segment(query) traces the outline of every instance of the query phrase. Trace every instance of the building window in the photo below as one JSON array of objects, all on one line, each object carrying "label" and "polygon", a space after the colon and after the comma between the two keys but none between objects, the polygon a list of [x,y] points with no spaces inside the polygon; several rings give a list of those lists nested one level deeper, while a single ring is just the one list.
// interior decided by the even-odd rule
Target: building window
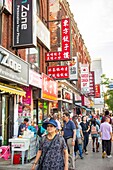
[{"label": "building window", "polygon": [[40,11],[40,5],[39,0],[37,0],[36,3],[36,12],[39,17]]},{"label": "building window", "polygon": [[30,68],[37,72],[39,72],[40,64],[40,48],[38,47],[36,48],[28,48],[27,51],[27,59],[30,64]]}]

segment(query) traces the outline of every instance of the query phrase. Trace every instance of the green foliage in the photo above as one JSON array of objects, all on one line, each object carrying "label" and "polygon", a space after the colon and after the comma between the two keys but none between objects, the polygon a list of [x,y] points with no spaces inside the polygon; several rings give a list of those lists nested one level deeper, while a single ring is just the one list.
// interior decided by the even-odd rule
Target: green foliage
[{"label": "green foliage", "polygon": [[109,85],[112,81],[113,83],[113,79],[106,78],[106,76],[104,73],[101,77],[102,78],[101,83],[101,84],[105,86],[107,90],[106,91],[103,95],[104,97],[104,101],[106,105],[107,103],[108,109],[113,111],[113,90],[111,90],[109,89]]}]

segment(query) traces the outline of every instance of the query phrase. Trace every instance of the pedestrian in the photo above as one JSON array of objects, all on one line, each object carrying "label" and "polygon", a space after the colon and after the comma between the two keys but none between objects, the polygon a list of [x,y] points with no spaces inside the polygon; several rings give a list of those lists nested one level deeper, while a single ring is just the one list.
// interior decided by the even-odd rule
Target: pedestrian
[{"label": "pedestrian", "polygon": [[18,131],[18,137],[21,135],[23,135],[24,131],[27,129],[29,124],[28,125],[29,119],[28,118],[24,118],[24,120],[20,125]]},{"label": "pedestrian", "polygon": [[82,128],[83,136],[84,134],[83,147],[83,151],[84,149],[86,156],[88,154],[87,147],[89,141],[89,137],[90,127],[88,121],[87,123],[87,119],[86,116],[83,116],[82,118],[82,122],[80,124]]},{"label": "pedestrian", "polygon": [[76,130],[74,122],[71,120],[70,119],[70,114],[66,112],[64,112],[63,115],[63,120],[64,122],[62,134],[65,140],[68,147],[68,151],[70,160],[70,165],[69,167],[73,169],[75,169],[75,166],[74,159],[75,161],[74,148],[76,136]]},{"label": "pedestrian", "polygon": [[100,134],[102,141],[102,158],[105,158],[107,155],[107,158],[111,158],[112,157],[110,153],[111,153],[111,147],[112,133],[112,127],[110,123],[110,117],[108,116],[105,117],[105,122],[101,123],[100,128]]},{"label": "pedestrian", "polygon": [[[76,139],[77,143],[76,141],[77,146],[74,146],[78,148],[80,157],[82,160],[84,158],[82,154],[83,154],[82,149],[83,149],[82,144],[83,139],[84,139],[81,126],[80,125],[76,120],[73,120],[75,124],[76,128]],[[75,155],[76,157],[76,153],[75,151]],[[75,148],[75,150],[76,150],[76,149]]]},{"label": "pedestrian", "polygon": [[95,152],[95,140],[96,142],[96,152],[100,152],[98,151],[99,145],[98,145],[99,131],[99,127],[96,122],[96,121],[95,117],[92,121],[91,127],[91,131],[92,143],[92,151]]},{"label": "pedestrian", "polygon": [[57,131],[60,132],[61,130],[61,124],[59,120],[57,118],[57,113],[54,113],[53,118],[57,123]]},{"label": "pedestrian", "polygon": [[36,166],[39,160],[39,167],[41,167],[41,170],[68,170],[68,153],[66,144],[64,139],[61,135],[57,134],[56,133],[57,124],[55,120],[51,119],[49,121],[44,123],[43,126],[46,130],[47,128],[48,133],[47,135],[43,137],[41,142],[40,143],[39,149],[37,153],[36,158],[34,162],[31,170],[35,170]]},{"label": "pedestrian", "polygon": [[106,116],[108,116],[110,118],[110,122],[108,123],[112,124],[112,118],[111,120],[110,114],[108,110],[106,110],[104,116],[102,118],[101,123],[105,122]]}]

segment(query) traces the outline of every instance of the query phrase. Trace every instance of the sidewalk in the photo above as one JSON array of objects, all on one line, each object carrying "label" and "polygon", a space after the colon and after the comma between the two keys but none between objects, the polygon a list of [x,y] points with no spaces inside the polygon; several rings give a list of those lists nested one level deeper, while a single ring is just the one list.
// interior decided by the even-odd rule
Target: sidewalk
[{"label": "sidewalk", "polygon": [[10,160],[5,160],[2,158],[0,158],[0,170],[8,170],[6,169],[10,170],[14,170],[12,169],[19,170],[31,170],[32,164],[34,161],[35,160],[32,160],[28,163],[26,165],[26,163],[23,165],[20,164],[16,165],[11,165],[11,160],[9,159]]}]

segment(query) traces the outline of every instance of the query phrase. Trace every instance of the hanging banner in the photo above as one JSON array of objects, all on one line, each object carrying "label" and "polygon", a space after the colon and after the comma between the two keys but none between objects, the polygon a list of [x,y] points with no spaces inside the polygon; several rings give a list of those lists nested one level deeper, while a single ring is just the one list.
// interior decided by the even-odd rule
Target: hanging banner
[{"label": "hanging banner", "polygon": [[70,80],[78,80],[78,63],[77,56],[73,57],[72,56],[72,60],[69,62],[70,76]]},{"label": "hanging banner", "polygon": [[31,47],[35,47],[36,45],[36,18],[35,20],[36,14],[36,0],[29,0],[25,1],[15,0],[13,2],[13,47],[24,48]]},{"label": "hanging banner", "polygon": [[45,61],[53,62],[54,61],[59,61],[70,60],[71,58],[70,42],[70,29],[71,31],[70,24],[70,19],[68,18],[64,19],[63,18],[61,22],[62,28],[62,51],[56,52],[49,52],[45,54]]},{"label": "hanging banner", "polygon": [[95,82],[94,71],[90,71],[89,76],[89,92],[90,90],[89,95],[90,96],[95,96]]},{"label": "hanging banner", "polygon": [[65,19],[62,19],[62,46],[63,56],[64,60],[70,60],[70,22],[69,18]]},{"label": "hanging banner", "polygon": [[96,84],[95,87],[95,98],[100,98],[100,84]]}]

